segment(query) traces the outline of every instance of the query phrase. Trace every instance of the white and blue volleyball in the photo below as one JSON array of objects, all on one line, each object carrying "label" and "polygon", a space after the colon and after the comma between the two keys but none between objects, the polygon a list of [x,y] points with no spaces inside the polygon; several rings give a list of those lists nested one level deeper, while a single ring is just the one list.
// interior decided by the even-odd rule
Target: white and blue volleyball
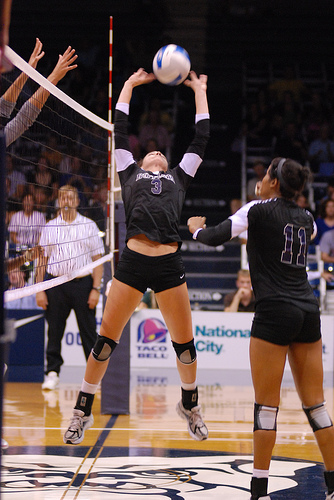
[{"label": "white and blue volleyball", "polygon": [[191,63],[188,52],[183,48],[174,44],[169,44],[159,49],[153,60],[153,71],[158,81],[165,85],[175,86],[181,84],[187,77],[190,71]]}]

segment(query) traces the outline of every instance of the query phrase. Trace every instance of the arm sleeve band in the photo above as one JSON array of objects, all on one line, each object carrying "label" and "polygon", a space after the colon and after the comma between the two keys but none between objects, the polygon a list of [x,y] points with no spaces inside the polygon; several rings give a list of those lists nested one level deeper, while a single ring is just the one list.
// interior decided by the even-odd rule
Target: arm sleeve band
[{"label": "arm sleeve band", "polygon": [[232,235],[231,229],[232,227],[231,219],[227,219],[214,227],[204,229],[198,232],[196,240],[202,243],[211,246],[218,246],[231,239]]}]

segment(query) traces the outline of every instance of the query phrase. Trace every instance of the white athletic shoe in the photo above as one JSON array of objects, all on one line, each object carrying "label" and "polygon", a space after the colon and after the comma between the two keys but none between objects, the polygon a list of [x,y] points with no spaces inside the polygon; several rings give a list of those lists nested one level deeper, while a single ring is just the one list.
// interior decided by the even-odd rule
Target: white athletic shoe
[{"label": "white athletic shoe", "polygon": [[58,389],[59,382],[59,378],[58,374],[54,371],[50,371],[44,378],[44,381],[42,385],[42,390],[55,390],[57,387]]},{"label": "white athletic shoe", "polygon": [[7,449],[9,445],[8,446],[8,442],[5,439],[1,438],[1,450],[3,450]]},{"label": "white athletic shoe", "polygon": [[63,439],[65,444],[78,444],[82,442],[84,438],[84,432],[92,426],[94,422],[94,419],[92,413],[88,416],[85,416],[84,412],[75,408],[73,411],[73,415],[71,419],[70,424],[67,430],[64,435]]},{"label": "white athletic shoe", "polygon": [[176,410],[180,417],[188,421],[188,432],[192,438],[199,441],[207,439],[208,435],[208,430],[202,418],[200,411],[200,406],[196,406],[189,410],[185,409],[181,401],[180,400],[176,407]]}]

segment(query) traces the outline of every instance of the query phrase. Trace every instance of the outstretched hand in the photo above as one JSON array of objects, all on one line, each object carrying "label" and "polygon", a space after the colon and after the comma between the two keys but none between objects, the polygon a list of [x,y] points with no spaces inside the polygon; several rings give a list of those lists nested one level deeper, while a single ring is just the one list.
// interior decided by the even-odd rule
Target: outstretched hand
[{"label": "outstretched hand", "polygon": [[189,78],[185,79],[183,83],[188,87],[192,88],[195,92],[197,89],[202,90],[206,92],[207,88],[207,82],[208,78],[206,74],[201,74],[200,73],[199,78],[196,73],[192,70],[189,74]]},{"label": "outstretched hand", "polygon": [[30,66],[32,66],[35,70],[37,66],[37,64],[41,58],[45,55],[45,52],[43,51],[42,50],[43,45],[41,41],[37,38],[36,37],[36,41],[34,49],[30,57],[28,62]]},{"label": "outstretched hand", "polygon": [[55,85],[67,74],[67,72],[77,68],[77,64],[74,63],[78,56],[75,53],[75,49],[72,49],[70,45],[61,56],[59,54],[59,59],[54,69],[50,75],[49,74],[48,80]]},{"label": "outstretched hand", "polygon": [[191,233],[194,234],[197,229],[202,228],[206,228],[206,223],[205,225],[206,219],[206,217],[200,216],[192,216],[194,217],[190,217],[187,222],[188,228]]},{"label": "outstretched hand", "polygon": [[147,84],[157,79],[153,73],[148,73],[142,68],[140,68],[135,72],[128,78],[127,82],[131,83],[132,87],[138,86],[143,84]]}]

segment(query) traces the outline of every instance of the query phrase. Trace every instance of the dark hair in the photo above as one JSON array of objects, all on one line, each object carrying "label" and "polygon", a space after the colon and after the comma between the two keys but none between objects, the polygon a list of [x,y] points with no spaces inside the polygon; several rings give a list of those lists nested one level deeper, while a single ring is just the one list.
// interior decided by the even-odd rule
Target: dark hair
[{"label": "dark hair", "polygon": [[334,202],[331,198],[328,198],[324,200],[320,203],[319,210],[319,215],[323,220],[327,215],[326,210],[329,202]]},{"label": "dark hair", "polygon": [[277,178],[280,183],[280,191],[283,198],[292,199],[304,189],[305,185],[312,175],[309,167],[303,166],[296,161],[288,158],[275,157],[271,163],[272,168],[269,169],[269,174],[271,179]]}]

